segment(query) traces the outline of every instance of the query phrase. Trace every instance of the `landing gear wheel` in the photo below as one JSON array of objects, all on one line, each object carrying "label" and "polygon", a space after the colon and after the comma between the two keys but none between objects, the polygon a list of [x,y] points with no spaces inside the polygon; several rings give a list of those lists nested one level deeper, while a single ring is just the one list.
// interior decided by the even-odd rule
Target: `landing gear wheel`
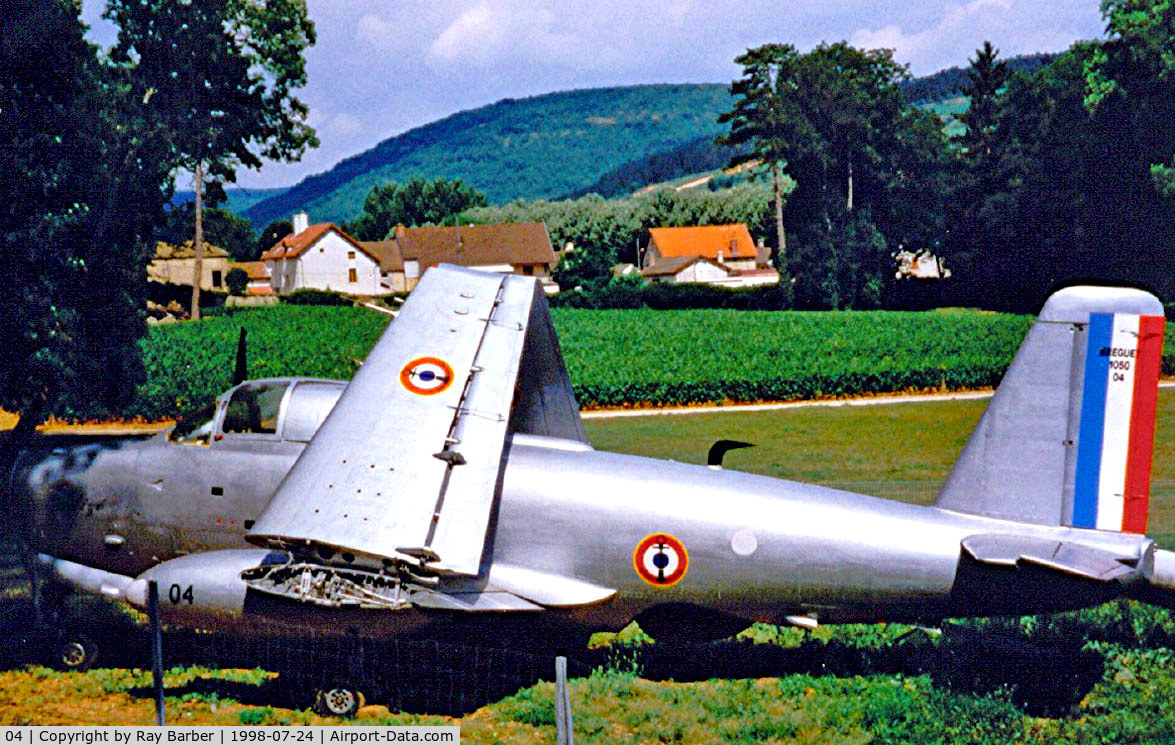
[{"label": "landing gear wheel", "polygon": [[323,686],[317,690],[313,710],[323,716],[330,716],[342,718],[352,718],[365,704],[365,699],[362,693],[353,686],[346,684],[335,684],[328,686]]},{"label": "landing gear wheel", "polygon": [[64,671],[84,672],[90,669],[98,659],[98,648],[95,642],[84,634],[67,632],[60,635],[52,648],[50,664],[53,668]]}]

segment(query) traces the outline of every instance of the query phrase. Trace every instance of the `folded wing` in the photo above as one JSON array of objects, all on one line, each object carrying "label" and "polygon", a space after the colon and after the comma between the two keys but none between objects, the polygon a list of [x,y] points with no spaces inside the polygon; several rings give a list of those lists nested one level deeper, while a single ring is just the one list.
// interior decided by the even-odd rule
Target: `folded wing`
[{"label": "folded wing", "polygon": [[[585,440],[541,291],[533,279],[442,266],[427,272],[251,529],[248,537],[253,543],[318,554],[322,559],[351,556],[420,563],[439,574],[478,575],[504,460],[505,438],[510,429]],[[519,378],[524,349],[529,357],[527,374]]]}]

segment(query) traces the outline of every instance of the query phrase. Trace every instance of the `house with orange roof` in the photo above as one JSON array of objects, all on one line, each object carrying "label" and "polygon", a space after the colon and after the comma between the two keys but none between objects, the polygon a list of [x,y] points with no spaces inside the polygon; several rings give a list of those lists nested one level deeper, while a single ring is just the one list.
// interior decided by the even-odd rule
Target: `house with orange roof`
[{"label": "house with orange roof", "polygon": [[641,254],[640,268],[642,276],[652,281],[683,283],[702,283],[735,287],[777,283],[780,275],[770,266],[768,249],[761,244],[756,245],[744,223],[723,225],[651,228],[649,242]]},{"label": "house with orange roof", "polygon": [[359,296],[378,296],[390,294],[393,290],[381,265],[381,256],[332,223],[310,224],[305,212],[293,215],[293,231],[264,252],[260,257],[269,272],[272,291],[280,296],[301,289],[327,290]]}]

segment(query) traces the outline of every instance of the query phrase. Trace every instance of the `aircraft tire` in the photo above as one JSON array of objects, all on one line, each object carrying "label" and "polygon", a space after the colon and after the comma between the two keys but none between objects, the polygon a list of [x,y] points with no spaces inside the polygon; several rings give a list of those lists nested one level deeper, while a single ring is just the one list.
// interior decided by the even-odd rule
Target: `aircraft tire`
[{"label": "aircraft tire", "polygon": [[84,672],[90,669],[97,661],[99,652],[97,644],[85,634],[67,631],[59,634],[51,648],[49,663],[51,667],[61,671]]},{"label": "aircraft tire", "polygon": [[312,708],[318,715],[342,718],[353,718],[365,704],[365,698],[362,692],[352,685],[344,683],[336,683],[318,688],[315,694],[315,701]]}]

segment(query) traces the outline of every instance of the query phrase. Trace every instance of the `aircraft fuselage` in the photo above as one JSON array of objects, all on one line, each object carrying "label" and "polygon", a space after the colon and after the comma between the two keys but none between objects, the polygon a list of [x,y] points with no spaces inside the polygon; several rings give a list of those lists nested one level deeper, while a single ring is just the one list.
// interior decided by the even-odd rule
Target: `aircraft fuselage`
[{"label": "aircraft fuselage", "polygon": [[[1154,546],[1146,536],[1009,522],[732,471],[591,450],[582,443],[518,434],[512,438],[485,558],[490,583],[498,570],[517,569],[573,578],[618,591],[602,603],[530,614],[455,614],[427,609],[326,609],[249,593],[242,613],[201,612],[179,580],[177,592],[163,586],[165,614],[188,625],[279,628],[329,624],[373,634],[426,634],[437,626],[504,628],[526,634],[539,627],[585,630],[619,629],[636,617],[671,633],[678,624],[686,635],[699,626],[730,628],[752,621],[779,623],[800,618],[831,622],[886,620],[936,621],[947,616],[1022,613],[1087,606],[1125,592],[1126,585],[978,563],[959,550],[967,536],[993,534],[1078,542],[1143,562]],[[13,477],[14,502],[32,510],[31,539],[37,552],[129,579],[175,557],[229,549],[247,550],[245,564],[259,551],[243,537],[303,448],[296,443],[227,437],[208,446],[176,444],[161,435],[147,440],[113,440],[27,452]]]}]

